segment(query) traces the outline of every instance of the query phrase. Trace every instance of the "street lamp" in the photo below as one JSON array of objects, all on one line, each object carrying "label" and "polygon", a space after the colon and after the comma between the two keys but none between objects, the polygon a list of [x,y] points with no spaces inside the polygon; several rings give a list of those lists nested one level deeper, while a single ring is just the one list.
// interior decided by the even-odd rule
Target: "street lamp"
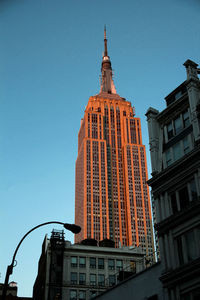
[{"label": "street lamp", "polygon": [[49,221],[51,222],[46,222],[38,225],[33,228],[26,233],[20,241],[16,248],[13,256],[11,265],[8,265],[6,274],[5,279],[2,296],[2,298],[0,299],[5,300],[6,298],[6,294],[8,285],[9,277],[13,272],[13,269],[16,255],[19,248],[21,244],[26,237],[28,235],[33,231],[39,227],[51,224],[60,224],[64,226],[64,228],[70,231],[75,234],[77,234],[81,231],[81,227],[75,224],[72,224],[55,221]]}]

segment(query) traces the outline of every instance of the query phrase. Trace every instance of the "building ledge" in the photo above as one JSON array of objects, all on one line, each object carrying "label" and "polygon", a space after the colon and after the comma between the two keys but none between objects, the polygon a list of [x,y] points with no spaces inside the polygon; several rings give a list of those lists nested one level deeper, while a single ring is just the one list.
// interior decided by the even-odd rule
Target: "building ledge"
[{"label": "building ledge", "polygon": [[197,259],[190,262],[186,265],[180,267],[174,270],[171,270],[165,273],[164,272],[160,278],[159,278],[163,284],[163,287],[165,287],[169,288],[175,285],[179,282],[183,283],[185,281],[194,278],[198,278],[199,275],[200,277],[200,258]]},{"label": "building ledge", "polygon": [[163,235],[171,229],[183,223],[199,214],[200,214],[200,198],[199,200],[191,202],[185,209],[175,214],[156,224],[155,225],[155,229],[157,230],[158,234],[159,237]]},{"label": "building ledge", "polygon": [[193,128],[191,123],[190,126],[189,126],[186,128],[182,129],[180,133],[172,138],[169,142],[163,144],[163,151],[165,151],[181,140],[185,137],[192,132]]},{"label": "building ledge", "polygon": [[[187,176],[190,169],[193,174],[194,170],[199,167],[200,162],[199,157],[200,148],[200,144],[197,144],[191,151],[168,167],[161,171],[153,174],[156,174],[146,182],[153,188],[154,192],[157,187],[157,185],[159,189],[162,185],[171,180],[174,182],[174,178],[176,177],[180,178],[180,173],[181,171],[186,172],[187,170]],[[195,165],[195,169],[194,168]]]},{"label": "building ledge", "polygon": [[[173,115],[174,116],[178,114],[179,110],[181,110],[181,111],[186,108],[189,104],[188,103],[188,94],[186,90],[179,98],[175,100],[175,98],[170,104],[167,104],[167,107],[156,116],[157,121],[161,123],[166,122],[170,118],[171,119]],[[165,100],[167,103],[169,102],[169,98],[172,98],[182,87],[186,85],[186,81],[185,81],[171,93],[166,97],[165,96]],[[180,104],[181,102],[181,106]]]}]

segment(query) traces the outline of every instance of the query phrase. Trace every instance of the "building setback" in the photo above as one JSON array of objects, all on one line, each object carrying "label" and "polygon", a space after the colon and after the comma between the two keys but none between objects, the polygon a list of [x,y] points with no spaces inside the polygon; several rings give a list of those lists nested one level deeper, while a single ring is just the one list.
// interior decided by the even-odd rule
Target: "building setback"
[{"label": "building setback", "polygon": [[78,155],[76,163],[75,223],[81,226],[82,230],[79,234],[75,236],[75,242],[79,242],[84,239],[89,238],[93,238],[99,241],[106,238],[114,240],[116,247],[129,245],[140,246],[145,250],[147,255],[152,255],[153,251],[152,226],[151,207],[150,202],[149,191],[147,183],[147,169],[145,147],[142,143],[141,126],[140,119],[135,117],[135,112],[130,102],[119,96],[116,91],[112,77],[112,71],[111,62],[107,50],[107,44],[106,33],[104,30],[104,52],[101,71],[102,72],[101,89],[98,95],[90,97],[81,124],[78,137]]}]

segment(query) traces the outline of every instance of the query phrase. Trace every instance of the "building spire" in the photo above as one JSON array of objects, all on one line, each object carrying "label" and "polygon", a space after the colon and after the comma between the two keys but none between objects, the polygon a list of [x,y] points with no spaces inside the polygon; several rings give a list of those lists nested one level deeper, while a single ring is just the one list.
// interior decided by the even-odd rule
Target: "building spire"
[{"label": "building spire", "polygon": [[102,73],[101,78],[101,88],[100,92],[103,92],[111,94],[116,94],[116,91],[112,77],[112,70],[110,58],[108,55],[107,46],[106,30],[106,26],[104,26],[104,52],[102,61],[101,72]]},{"label": "building spire", "polygon": [[107,45],[106,32],[106,25],[104,25],[104,56],[108,56],[107,49]]}]

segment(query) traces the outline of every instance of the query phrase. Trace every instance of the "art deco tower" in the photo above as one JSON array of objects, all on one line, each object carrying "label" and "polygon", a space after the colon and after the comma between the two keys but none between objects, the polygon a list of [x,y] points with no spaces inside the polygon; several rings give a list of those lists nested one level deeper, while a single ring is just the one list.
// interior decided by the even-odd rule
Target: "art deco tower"
[{"label": "art deco tower", "polygon": [[142,142],[140,119],[134,117],[134,109],[129,102],[117,94],[112,77],[112,69],[110,59],[108,55],[107,46],[106,31],[104,31],[104,52],[101,70],[102,74],[101,81],[101,89],[98,95],[90,97],[81,124],[78,137],[78,155],[76,163],[76,177],[75,222],[82,227],[81,233],[75,236],[75,242],[79,242],[84,239],[89,237],[94,238],[99,241],[106,238],[114,240],[116,247],[123,246],[132,245],[136,246],[141,245],[147,254],[151,254],[153,250],[152,235],[151,210],[149,192],[147,184],[147,169],[145,147]]}]

